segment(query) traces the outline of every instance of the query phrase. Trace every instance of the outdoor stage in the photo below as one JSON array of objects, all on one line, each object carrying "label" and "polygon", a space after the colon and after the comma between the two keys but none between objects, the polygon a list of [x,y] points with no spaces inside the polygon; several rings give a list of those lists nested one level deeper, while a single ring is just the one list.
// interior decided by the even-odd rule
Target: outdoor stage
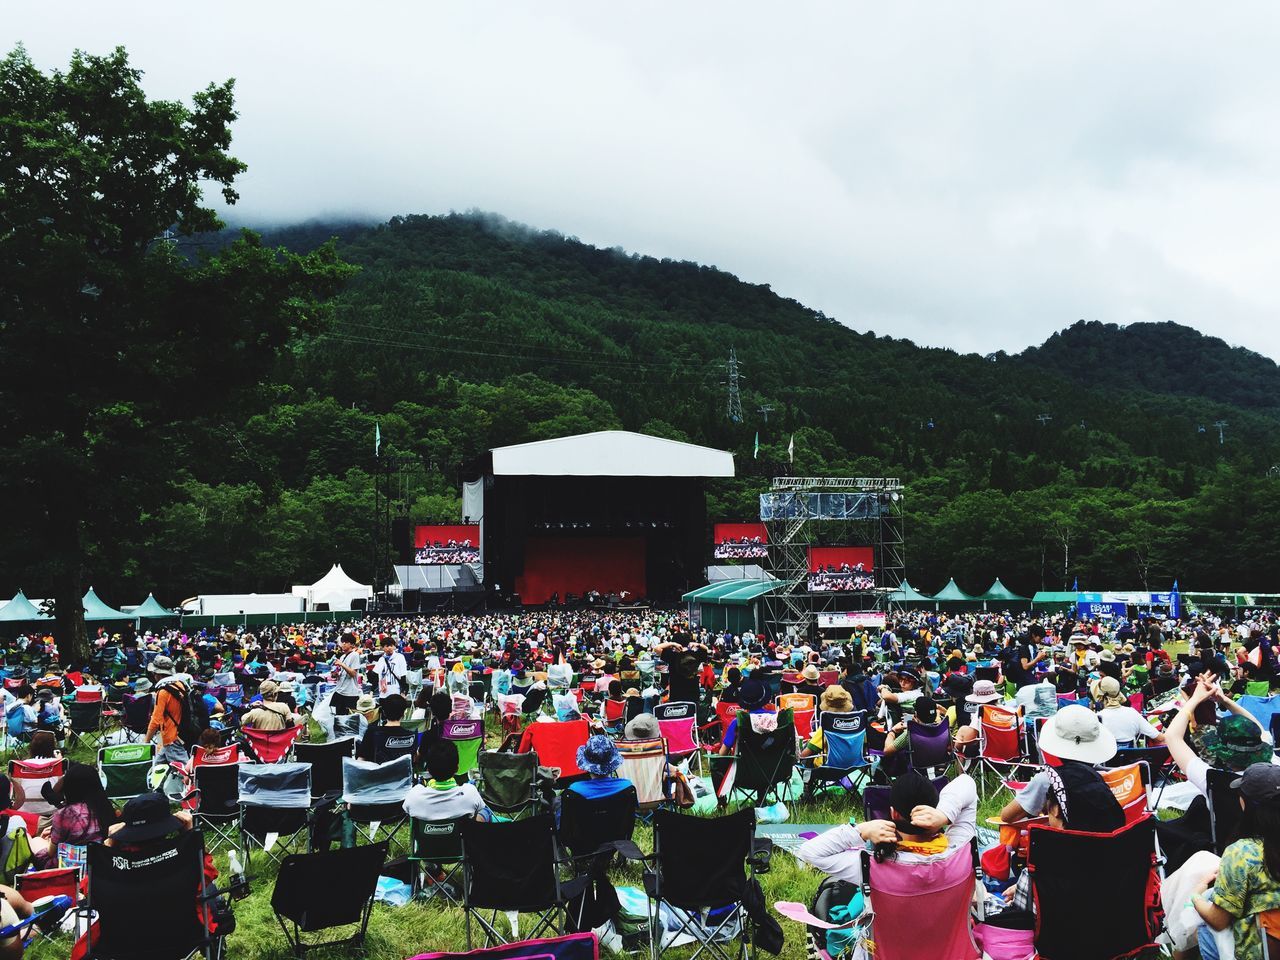
[{"label": "outdoor stage", "polygon": [[601,432],[494,449],[474,467],[464,512],[479,522],[484,588],[494,602],[527,604],[604,602],[627,606],[637,601],[674,602],[690,587],[701,584],[707,555],[705,480],[734,476],[732,453],[625,431]]}]

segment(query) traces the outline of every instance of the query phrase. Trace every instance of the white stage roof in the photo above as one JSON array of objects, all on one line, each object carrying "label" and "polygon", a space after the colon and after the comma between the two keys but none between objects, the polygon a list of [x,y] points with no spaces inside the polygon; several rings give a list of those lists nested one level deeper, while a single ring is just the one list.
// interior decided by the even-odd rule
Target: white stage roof
[{"label": "white stage roof", "polygon": [[591,433],[492,449],[494,476],[619,476],[718,478],[734,476],[734,458],[729,452],[627,431],[601,431]]}]

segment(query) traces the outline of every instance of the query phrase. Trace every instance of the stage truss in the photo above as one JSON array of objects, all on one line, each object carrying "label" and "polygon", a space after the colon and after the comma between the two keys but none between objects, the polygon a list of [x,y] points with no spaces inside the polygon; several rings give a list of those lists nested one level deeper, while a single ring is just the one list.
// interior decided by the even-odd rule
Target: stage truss
[{"label": "stage truss", "polygon": [[[897,477],[819,478],[775,477],[769,493],[761,495],[761,519],[767,528],[769,548],[768,570],[783,585],[765,598],[766,629],[776,639],[788,635],[810,638],[815,634],[818,614],[852,610],[889,610],[889,596],[901,587],[905,574],[904,487]],[[808,556],[810,546],[857,545],[873,547],[875,589],[867,591],[810,593],[808,589]]]}]

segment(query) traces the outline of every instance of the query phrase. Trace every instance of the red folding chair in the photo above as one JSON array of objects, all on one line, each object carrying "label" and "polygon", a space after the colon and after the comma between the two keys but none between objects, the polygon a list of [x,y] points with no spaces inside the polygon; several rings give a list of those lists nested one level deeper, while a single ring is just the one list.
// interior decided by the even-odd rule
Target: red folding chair
[{"label": "red folding chair", "polygon": [[590,723],[586,718],[563,722],[535,722],[528,725],[523,733],[517,753],[536,752],[541,766],[560,768],[562,778],[582,776],[583,772],[578,766],[576,757],[578,748],[585,745],[590,735]]},{"label": "red folding chair", "polygon": [[618,700],[606,699],[603,703],[602,714],[605,727],[612,730],[618,730],[622,728],[625,720],[626,700]]},{"label": "red folding chair", "polygon": [[31,903],[46,897],[67,896],[74,901],[78,900],[80,872],[75,866],[34,871],[16,874],[14,886],[17,891]]},{"label": "red folding chair", "polygon": [[25,800],[22,806],[22,812],[26,814],[51,815],[55,809],[52,804],[42,798],[42,792],[45,784],[53,784],[65,775],[67,768],[67,761],[62,758],[49,758],[47,759],[12,759],[9,763],[9,777],[13,783],[21,788]]},{"label": "red folding chair", "polygon": [[270,764],[281,762],[291,753],[293,743],[303,730],[301,725],[277,731],[268,731],[251,728],[242,728],[242,733],[248,742],[248,746],[261,763]]},{"label": "red folding chair", "polygon": [[96,686],[85,686],[76,688],[74,698],[76,702],[97,702],[105,699],[103,687],[94,685]]},{"label": "red folding chair", "polygon": [[241,758],[239,744],[235,743],[220,747],[207,749],[200,745],[195,746],[192,756],[192,766],[232,764],[240,762]]},{"label": "red folding chair", "polygon": [[1008,708],[990,704],[982,704],[979,710],[979,749],[978,756],[980,789],[985,788],[984,779],[981,775],[983,769],[989,770],[1004,784],[1019,769],[1035,765],[1028,755],[1022,707]]},{"label": "red folding chair", "polygon": [[817,708],[817,700],[812,694],[794,693],[780,694],[775,701],[779,710],[792,709],[797,737],[801,742],[807,742],[811,737],[816,718]]}]

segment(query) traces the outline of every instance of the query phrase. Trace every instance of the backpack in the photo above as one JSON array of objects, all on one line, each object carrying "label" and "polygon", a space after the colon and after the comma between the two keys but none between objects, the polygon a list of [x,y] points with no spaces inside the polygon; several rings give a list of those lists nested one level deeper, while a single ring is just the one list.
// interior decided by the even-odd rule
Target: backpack
[{"label": "backpack", "polygon": [[202,733],[209,725],[208,709],[201,692],[182,683],[175,683],[164,688],[179,701],[181,711],[177,726],[178,737],[184,744],[191,745],[197,743]]}]

